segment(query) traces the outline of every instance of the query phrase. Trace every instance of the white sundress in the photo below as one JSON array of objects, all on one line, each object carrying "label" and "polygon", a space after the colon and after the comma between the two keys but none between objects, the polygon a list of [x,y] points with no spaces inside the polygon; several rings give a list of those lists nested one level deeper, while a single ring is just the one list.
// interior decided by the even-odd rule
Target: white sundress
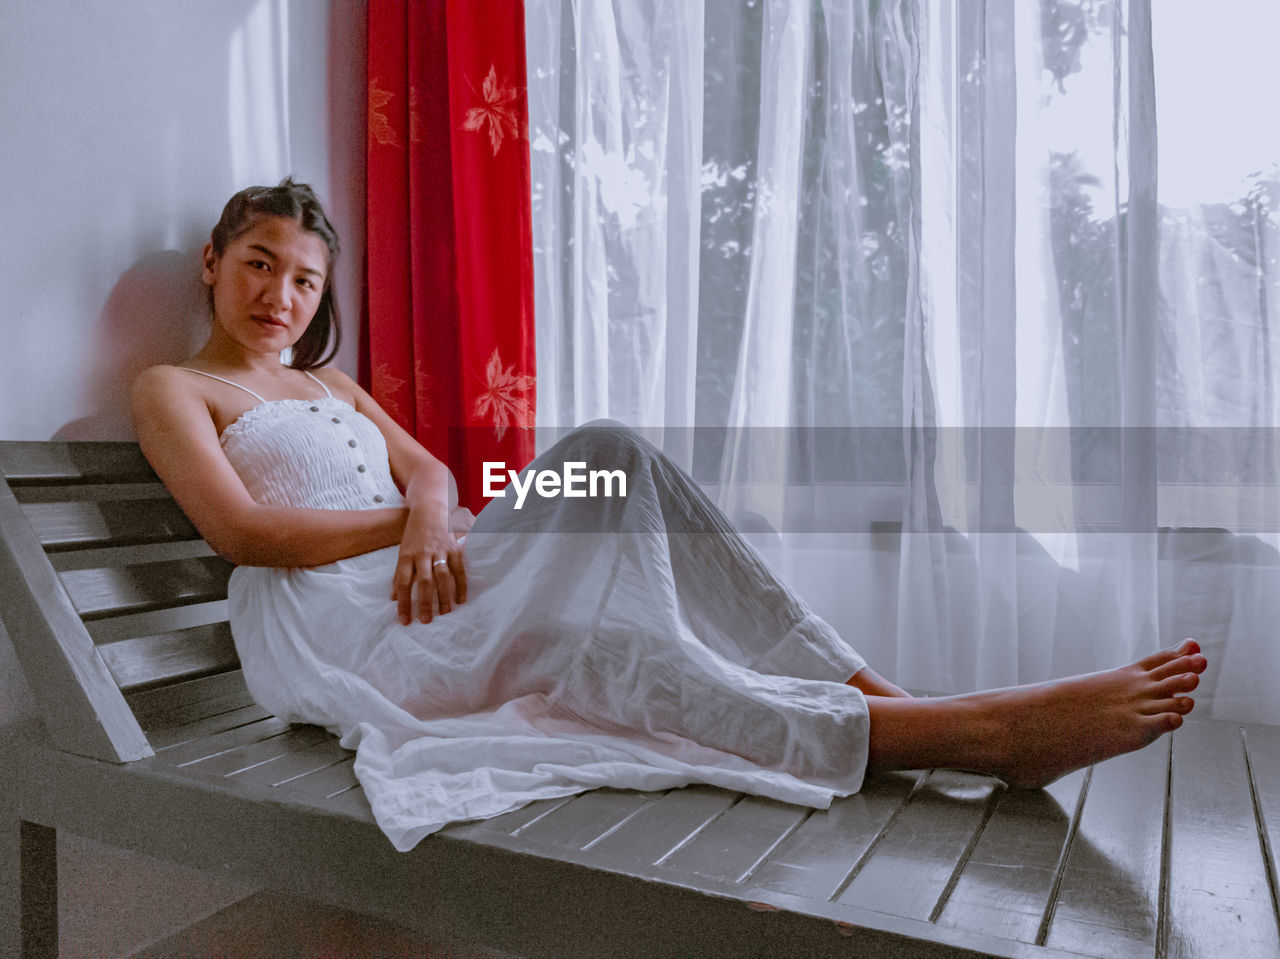
[{"label": "white sundress", "polygon": [[[700,782],[820,808],[860,787],[866,763],[869,720],[865,698],[845,683],[865,662],[779,580],[684,474],[654,448],[622,426],[593,424],[576,430],[529,466],[558,469],[565,460],[627,473],[626,498],[527,498],[519,511],[513,495],[493,499],[465,539],[468,602],[426,624],[400,625],[389,591],[398,552],[395,546],[314,568],[237,567],[228,586],[231,628],[250,691],[259,704],[287,721],[324,725],[356,753],[354,768],[380,827],[401,851],[451,822],[492,816],[537,800],[604,786],[652,790]],[[390,474],[384,440],[374,424],[337,397],[267,401],[260,401],[222,432],[221,446],[254,499],[264,504],[323,509],[377,508],[405,503]]]}]

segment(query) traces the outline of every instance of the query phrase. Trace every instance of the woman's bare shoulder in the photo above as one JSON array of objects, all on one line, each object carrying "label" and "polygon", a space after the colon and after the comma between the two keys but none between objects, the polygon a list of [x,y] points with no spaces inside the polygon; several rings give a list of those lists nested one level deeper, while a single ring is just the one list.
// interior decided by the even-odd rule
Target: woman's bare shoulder
[{"label": "woman's bare shoulder", "polygon": [[356,406],[357,400],[364,392],[352,378],[342,371],[334,367],[324,367],[308,371],[316,377],[337,396]]},{"label": "woman's bare shoulder", "polygon": [[197,378],[189,375],[188,371],[175,365],[159,364],[145,369],[133,379],[132,390],[134,398],[171,395],[176,393],[187,394],[196,391],[198,384],[194,382]]},{"label": "woman's bare shoulder", "polygon": [[202,424],[211,414],[204,384],[197,382],[200,378],[177,366],[162,364],[147,368],[136,376],[132,384],[131,395],[135,424],[141,437],[144,432],[143,427],[149,424],[183,422],[189,424],[194,420]]}]

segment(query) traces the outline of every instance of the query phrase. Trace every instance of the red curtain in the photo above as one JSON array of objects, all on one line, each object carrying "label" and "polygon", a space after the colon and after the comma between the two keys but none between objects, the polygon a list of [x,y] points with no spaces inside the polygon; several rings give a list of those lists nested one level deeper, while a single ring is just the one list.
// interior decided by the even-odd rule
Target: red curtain
[{"label": "red curtain", "polygon": [[361,345],[361,381],[377,401],[455,473],[462,503],[477,511],[482,507],[482,462],[499,461],[516,470],[532,459],[535,396],[531,211],[523,0],[369,0],[368,52],[366,325]]}]

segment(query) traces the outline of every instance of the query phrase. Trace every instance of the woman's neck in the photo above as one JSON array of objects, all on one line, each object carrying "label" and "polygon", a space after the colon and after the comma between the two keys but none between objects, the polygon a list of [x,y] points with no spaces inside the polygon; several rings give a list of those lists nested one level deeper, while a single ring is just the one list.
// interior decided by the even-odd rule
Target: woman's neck
[{"label": "woman's neck", "polygon": [[190,357],[186,364],[230,372],[236,372],[258,376],[269,376],[278,375],[287,368],[282,363],[278,352],[263,353],[249,350],[239,343],[224,335],[219,335],[220,331],[215,322],[215,327],[208,340],[202,348]]}]

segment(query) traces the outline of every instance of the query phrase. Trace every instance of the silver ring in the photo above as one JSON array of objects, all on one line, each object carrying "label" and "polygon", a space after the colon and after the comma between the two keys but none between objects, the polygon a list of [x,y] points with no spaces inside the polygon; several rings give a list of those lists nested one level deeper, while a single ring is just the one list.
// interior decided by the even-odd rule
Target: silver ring
[{"label": "silver ring", "polygon": [[438,559],[432,562],[433,569],[439,566],[448,566],[447,560],[443,559]]}]

